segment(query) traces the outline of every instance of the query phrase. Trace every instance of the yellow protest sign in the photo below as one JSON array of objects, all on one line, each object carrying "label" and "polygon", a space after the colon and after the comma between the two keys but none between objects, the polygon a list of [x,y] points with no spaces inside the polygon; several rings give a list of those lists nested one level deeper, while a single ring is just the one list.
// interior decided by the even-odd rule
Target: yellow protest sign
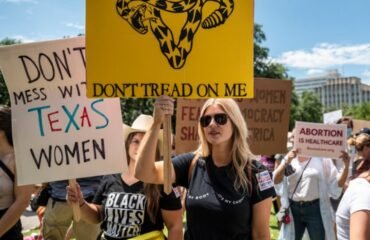
[{"label": "yellow protest sign", "polygon": [[173,0],[169,1],[157,0],[106,0],[104,1],[87,1],[86,43],[87,69],[87,91],[88,97],[141,97],[148,98],[166,95],[174,97],[197,98],[222,97],[253,98],[253,0]]}]

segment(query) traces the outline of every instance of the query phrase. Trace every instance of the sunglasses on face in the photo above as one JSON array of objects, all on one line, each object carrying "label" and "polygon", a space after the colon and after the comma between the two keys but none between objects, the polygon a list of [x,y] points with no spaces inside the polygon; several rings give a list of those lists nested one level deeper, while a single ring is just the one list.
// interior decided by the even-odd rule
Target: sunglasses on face
[{"label": "sunglasses on face", "polygon": [[225,125],[227,122],[228,117],[227,114],[223,113],[217,113],[219,114],[211,115],[205,115],[200,118],[200,125],[205,128],[209,126],[213,118],[217,125]]}]

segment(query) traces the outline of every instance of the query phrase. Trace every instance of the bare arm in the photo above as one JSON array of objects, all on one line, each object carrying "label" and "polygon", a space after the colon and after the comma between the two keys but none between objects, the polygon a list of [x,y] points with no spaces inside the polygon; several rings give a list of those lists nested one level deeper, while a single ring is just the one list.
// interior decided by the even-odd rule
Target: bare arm
[{"label": "bare arm", "polygon": [[252,239],[255,240],[270,240],[270,231],[269,226],[270,212],[272,204],[272,197],[269,197],[258,203],[254,205],[253,204],[252,212],[253,210],[252,217],[253,215],[252,222]]},{"label": "bare arm", "polygon": [[176,210],[165,210],[161,210],[163,220],[164,220],[166,227],[168,230],[168,240],[179,240],[183,239],[183,235],[182,214],[183,213],[182,209]]},{"label": "bare arm", "polygon": [[0,222],[0,236],[1,236],[7,232],[12,226],[14,226],[21,216],[29,204],[30,203],[31,195],[34,190],[34,186],[32,185],[18,186],[17,187],[15,182],[14,187],[15,200],[13,203],[8,209],[5,214],[1,217]]},{"label": "bare arm", "polygon": [[76,192],[74,189],[69,186],[67,186],[67,199],[68,203],[76,203],[80,206],[81,218],[86,222],[91,224],[95,224],[100,223],[103,219],[102,213],[102,209],[101,205],[97,205],[92,203],[87,203],[84,199],[78,183],[76,183]]},{"label": "bare arm", "polygon": [[287,164],[286,162],[282,163],[276,168],[276,169],[274,173],[274,179],[273,177],[274,184],[278,184],[282,182],[284,176],[284,172]]},{"label": "bare arm", "polygon": [[[153,124],[150,128],[146,133],[140,144],[138,156],[135,171],[135,177],[139,179],[144,182],[156,184],[161,184],[164,182],[163,169],[163,161],[155,162],[155,155],[159,134],[161,125],[164,119],[165,115],[172,116],[174,106],[173,99],[167,96],[160,96],[156,101],[154,108],[154,120]],[[175,178],[173,166],[172,168],[171,182],[174,182]]]},{"label": "bare arm", "polygon": [[279,165],[276,169],[274,173],[274,184],[279,184],[283,180],[285,169],[286,168],[288,164],[290,164],[293,159],[297,156],[297,150],[293,149],[287,155],[285,162],[280,164]]},{"label": "bare arm", "polygon": [[342,172],[338,178],[338,186],[342,188],[344,187],[347,180],[348,175],[349,171],[350,158],[347,152],[343,151],[342,150],[342,155],[339,157],[342,158],[344,165],[343,171]]},{"label": "bare arm", "polygon": [[359,211],[352,214],[351,213],[350,220],[350,240],[369,240],[370,232],[370,212],[369,210],[365,210],[363,211]]}]

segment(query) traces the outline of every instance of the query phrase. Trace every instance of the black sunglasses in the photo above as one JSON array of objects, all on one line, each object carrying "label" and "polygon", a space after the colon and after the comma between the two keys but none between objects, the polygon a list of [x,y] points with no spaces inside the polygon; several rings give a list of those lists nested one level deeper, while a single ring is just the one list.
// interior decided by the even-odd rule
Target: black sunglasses
[{"label": "black sunglasses", "polygon": [[200,125],[203,127],[208,127],[213,119],[217,123],[215,124],[221,125],[225,125],[227,122],[228,117],[227,114],[223,113],[217,113],[219,114],[211,115],[205,115],[200,118]]}]

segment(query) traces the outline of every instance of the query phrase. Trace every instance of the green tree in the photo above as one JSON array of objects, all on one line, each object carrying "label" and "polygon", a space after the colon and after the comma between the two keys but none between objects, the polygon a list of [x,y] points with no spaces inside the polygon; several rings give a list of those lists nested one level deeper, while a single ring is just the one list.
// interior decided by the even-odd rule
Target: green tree
[{"label": "green tree", "polygon": [[311,122],[315,122],[317,123],[322,122],[322,105],[319,99],[315,93],[311,92],[303,92],[298,108],[297,116],[296,120],[299,121]]},{"label": "green tree", "polygon": [[0,70],[0,105],[7,105],[9,106],[10,104],[9,95],[5,82],[4,78]]},{"label": "green tree", "polygon": [[[288,75],[286,67],[279,63],[275,63],[268,60],[269,54],[269,49],[261,45],[266,40],[266,36],[262,29],[262,25],[258,24],[254,24],[254,77],[261,77],[277,79],[287,79],[293,81],[294,79]],[[298,114],[299,97],[294,90],[294,84],[293,89],[291,97],[291,104],[289,124],[289,130],[293,130],[295,123],[295,119],[297,118]]]},{"label": "green tree", "polygon": [[366,102],[352,107],[348,112],[354,119],[365,120],[370,120],[370,102]]},{"label": "green tree", "polygon": [[122,99],[121,100],[121,105],[122,115],[124,123],[131,125],[134,120],[141,114],[153,115],[152,114],[154,102],[154,99],[134,98],[124,98]]},{"label": "green tree", "polygon": [[[0,104],[3,105],[10,105],[10,100],[9,95],[5,82],[4,78],[0,70]],[[13,39],[7,38],[4,39],[0,41],[0,46],[3,45],[8,45],[17,44],[21,43],[21,41]]]},{"label": "green tree", "polygon": [[258,24],[254,24],[254,77],[262,77],[280,79],[289,79],[287,72],[287,68],[283,66],[283,65],[279,63],[275,63],[268,60],[269,54],[269,50],[267,47],[263,47],[262,44],[266,40],[266,36],[262,29],[262,25]]},{"label": "green tree", "polygon": [[295,91],[294,90],[292,91],[291,100],[290,118],[289,121],[289,131],[293,130],[295,126],[295,122],[299,117],[299,107],[300,103],[299,98]]}]

